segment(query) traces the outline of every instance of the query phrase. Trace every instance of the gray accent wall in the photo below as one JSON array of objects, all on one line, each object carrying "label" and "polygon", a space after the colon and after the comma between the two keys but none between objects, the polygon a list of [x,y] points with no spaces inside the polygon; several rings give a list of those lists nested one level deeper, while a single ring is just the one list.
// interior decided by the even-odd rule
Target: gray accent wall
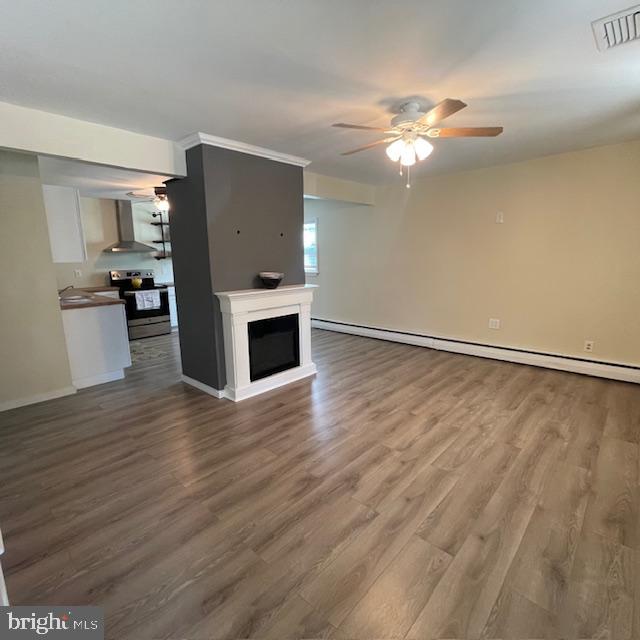
[{"label": "gray accent wall", "polygon": [[257,275],[261,271],[282,271],[285,275],[283,284],[305,284],[302,243],[303,211],[303,168],[239,152],[207,145],[199,145],[186,151],[187,178],[168,181],[167,187],[171,208],[170,219],[173,263],[180,328],[180,339],[183,373],[213,388],[223,389],[226,382],[221,314],[215,292],[262,287]]},{"label": "gray accent wall", "polygon": [[188,177],[167,182],[168,195],[172,208],[169,217],[176,300],[179,311],[181,360],[184,374],[214,388],[219,388],[220,372],[217,360],[217,349],[213,318],[216,312],[214,301],[211,295],[212,288],[202,159],[201,154],[188,154]]}]

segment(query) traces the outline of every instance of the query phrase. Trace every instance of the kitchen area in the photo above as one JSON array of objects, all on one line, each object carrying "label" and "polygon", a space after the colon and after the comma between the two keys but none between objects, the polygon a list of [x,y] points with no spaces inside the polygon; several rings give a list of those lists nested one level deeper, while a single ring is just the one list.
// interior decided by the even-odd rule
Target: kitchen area
[{"label": "kitchen area", "polygon": [[[43,197],[73,385],[79,389],[123,378],[125,369],[131,365],[131,342],[177,331],[178,321],[171,257],[171,246],[168,223],[169,207],[164,186],[160,183],[153,187],[122,192],[121,185],[104,188],[104,181],[94,177],[59,178],[61,160],[56,159],[52,168],[50,159],[40,158]],[[100,189],[92,188],[92,182],[100,182]]]}]

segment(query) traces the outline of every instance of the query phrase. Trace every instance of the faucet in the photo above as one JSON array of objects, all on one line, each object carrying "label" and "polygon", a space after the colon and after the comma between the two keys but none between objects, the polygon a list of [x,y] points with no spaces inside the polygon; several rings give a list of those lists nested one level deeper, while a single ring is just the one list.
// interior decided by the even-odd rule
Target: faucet
[{"label": "faucet", "polygon": [[66,291],[74,288],[74,285],[70,285],[58,291],[59,296],[63,294]]}]

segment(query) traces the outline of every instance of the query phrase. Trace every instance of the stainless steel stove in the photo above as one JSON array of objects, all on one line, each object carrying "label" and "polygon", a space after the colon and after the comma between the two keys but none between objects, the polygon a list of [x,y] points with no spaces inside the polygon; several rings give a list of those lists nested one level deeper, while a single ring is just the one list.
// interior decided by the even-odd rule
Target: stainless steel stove
[{"label": "stainless steel stove", "polygon": [[[153,270],[143,270],[121,271],[114,270],[109,272],[111,286],[119,287],[120,298],[124,300],[130,340],[170,333],[171,329],[168,292],[166,285],[155,285]],[[135,294],[151,290],[158,291],[158,306],[143,303],[144,296]]]}]

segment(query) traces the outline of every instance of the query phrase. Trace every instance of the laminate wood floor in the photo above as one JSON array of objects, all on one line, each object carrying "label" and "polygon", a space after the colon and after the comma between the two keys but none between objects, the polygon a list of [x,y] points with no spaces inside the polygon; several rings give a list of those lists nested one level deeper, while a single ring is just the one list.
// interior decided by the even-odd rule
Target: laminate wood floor
[{"label": "laminate wood floor", "polygon": [[248,638],[364,638],[640,639],[640,529],[639,498],[640,388],[634,385],[314,330],[313,346],[317,377],[238,404],[214,399],[180,382],[177,336],[147,339],[154,357],[140,358],[124,380],[83,391],[74,396],[0,414],[0,524],[7,552],[1,559],[13,604],[94,604],[104,606],[108,637],[118,640]]}]

